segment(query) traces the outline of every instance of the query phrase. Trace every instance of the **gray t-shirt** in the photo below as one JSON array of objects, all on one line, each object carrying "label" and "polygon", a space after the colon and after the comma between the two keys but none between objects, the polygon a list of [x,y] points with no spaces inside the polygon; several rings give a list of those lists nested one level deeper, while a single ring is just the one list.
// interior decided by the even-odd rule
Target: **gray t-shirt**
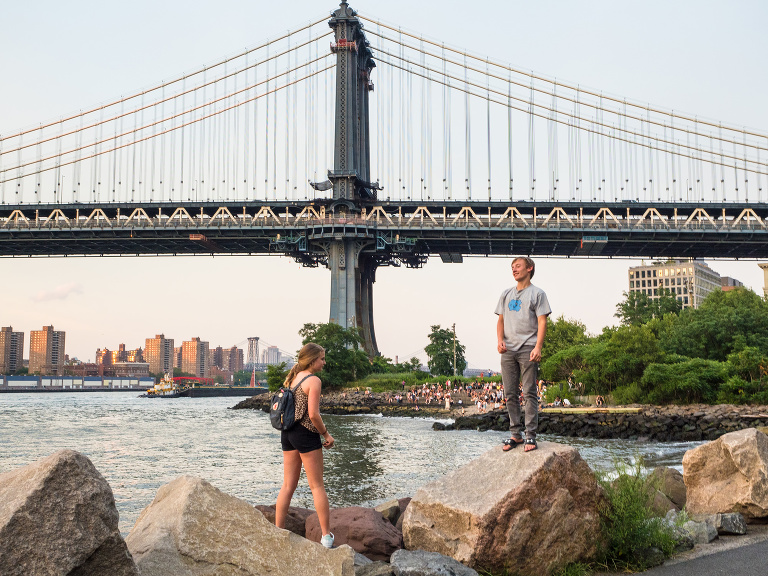
[{"label": "gray t-shirt", "polygon": [[527,287],[519,291],[514,287],[507,289],[502,293],[497,305],[495,313],[503,316],[504,328],[504,341],[508,351],[517,351],[526,346],[535,346],[537,340],[538,326],[538,316],[550,315],[551,311],[546,294],[539,288],[531,284]]}]

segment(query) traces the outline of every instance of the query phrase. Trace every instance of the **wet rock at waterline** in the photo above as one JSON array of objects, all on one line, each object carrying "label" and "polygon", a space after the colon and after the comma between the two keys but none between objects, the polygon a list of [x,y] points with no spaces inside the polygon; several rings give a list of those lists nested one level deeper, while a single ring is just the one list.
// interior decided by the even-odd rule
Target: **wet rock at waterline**
[{"label": "wet rock at waterline", "polygon": [[86,456],[71,450],[62,450],[31,464],[0,475],[0,574],[5,576],[45,574],[78,574],[92,576],[138,576],[138,571],[118,530],[118,515],[111,487]]}]

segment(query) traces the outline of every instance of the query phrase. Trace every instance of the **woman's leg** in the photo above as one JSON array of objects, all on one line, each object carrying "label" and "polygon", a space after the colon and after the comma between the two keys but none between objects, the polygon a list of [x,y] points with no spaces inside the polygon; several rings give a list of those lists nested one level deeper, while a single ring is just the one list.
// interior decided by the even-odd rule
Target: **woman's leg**
[{"label": "woman's leg", "polygon": [[312,492],[315,509],[317,513],[322,533],[322,535],[330,534],[329,508],[329,504],[323,481],[323,453],[321,448],[307,453],[301,454],[301,458],[307,478],[309,486]]},{"label": "woman's leg", "polygon": [[283,483],[278,496],[276,504],[275,519],[275,525],[279,528],[284,528],[288,509],[294,492],[298,484],[302,462],[299,452],[295,450],[283,451],[284,467],[284,476]]}]

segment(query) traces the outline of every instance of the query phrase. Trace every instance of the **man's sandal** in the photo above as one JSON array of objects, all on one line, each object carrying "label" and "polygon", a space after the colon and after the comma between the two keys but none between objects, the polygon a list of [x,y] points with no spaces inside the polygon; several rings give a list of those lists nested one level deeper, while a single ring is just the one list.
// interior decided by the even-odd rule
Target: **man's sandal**
[{"label": "man's sandal", "polygon": [[537,444],[535,439],[533,438],[527,438],[524,442],[525,445],[524,450],[525,452],[529,452],[537,449]]},{"label": "man's sandal", "polygon": [[505,440],[503,444],[503,451],[508,451],[516,447],[524,442],[523,438],[518,439],[514,438],[510,438]]}]

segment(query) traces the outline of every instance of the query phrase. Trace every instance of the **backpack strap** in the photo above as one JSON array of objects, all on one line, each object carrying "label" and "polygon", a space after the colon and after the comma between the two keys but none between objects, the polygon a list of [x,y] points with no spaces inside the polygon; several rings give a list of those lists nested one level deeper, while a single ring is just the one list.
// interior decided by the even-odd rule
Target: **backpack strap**
[{"label": "backpack strap", "polygon": [[291,388],[291,389],[294,393],[308,377],[315,375],[311,373],[310,373],[301,380],[295,387]]}]

